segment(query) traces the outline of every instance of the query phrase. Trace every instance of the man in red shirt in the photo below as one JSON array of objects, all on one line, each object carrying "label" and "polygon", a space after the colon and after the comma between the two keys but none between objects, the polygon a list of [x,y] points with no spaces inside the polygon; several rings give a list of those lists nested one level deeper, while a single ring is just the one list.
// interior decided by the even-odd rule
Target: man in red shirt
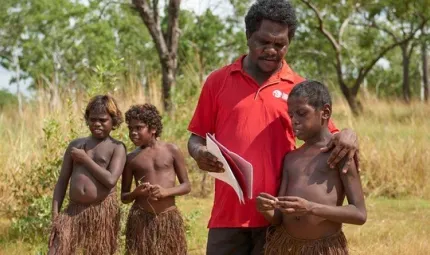
[{"label": "man in red shirt", "polygon": [[[216,139],[230,150],[241,156],[253,165],[253,196],[263,192],[276,195],[279,189],[284,155],[295,148],[295,139],[291,121],[287,112],[287,102],[288,94],[296,84],[305,79],[293,72],[284,59],[297,25],[294,9],[287,0],[259,0],[250,9],[245,17],[246,31],[249,53],[232,64],[215,71],[208,77],[203,87],[197,107],[188,129],[192,133],[188,145],[189,152],[202,170],[216,172],[223,171],[221,163],[207,151],[205,138],[207,133],[215,134]],[[262,254],[266,229],[269,224],[262,215],[257,212],[254,199],[247,199],[245,205],[240,203],[233,189],[228,184],[215,180],[215,197],[210,221],[207,248],[207,255],[242,254]],[[336,134],[325,150],[334,148],[328,163],[333,167],[347,155],[352,160],[357,148],[357,139],[355,133],[347,129]],[[333,133],[338,131],[331,122],[329,128]]]}]

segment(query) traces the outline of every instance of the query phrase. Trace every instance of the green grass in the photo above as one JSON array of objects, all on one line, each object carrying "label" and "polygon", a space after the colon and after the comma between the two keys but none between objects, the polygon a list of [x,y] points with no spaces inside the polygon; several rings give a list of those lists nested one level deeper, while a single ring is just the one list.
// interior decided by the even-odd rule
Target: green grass
[{"label": "green grass", "polygon": [[[430,216],[430,201],[412,198],[393,199],[385,198],[367,198],[368,220],[364,226],[345,225],[344,230],[348,240],[350,249],[352,255],[381,255],[385,254],[396,255],[410,254],[417,255],[425,255],[429,254],[430,248]],[[178,199],[178,205],[188,223],[188,243],[190,255],[204,255],[207,235],[207,222],[209,218],[212,204],[212,197],[204,198],[196,198],[188,196],[183,198]],[[0,254],[16,254],[20,255],[27,254],[37,254],[37,250],[40,250],[44,244],[34,245],[19,241],[8,242],[5,236],[9,221],[4,219],[0,221]]]}]

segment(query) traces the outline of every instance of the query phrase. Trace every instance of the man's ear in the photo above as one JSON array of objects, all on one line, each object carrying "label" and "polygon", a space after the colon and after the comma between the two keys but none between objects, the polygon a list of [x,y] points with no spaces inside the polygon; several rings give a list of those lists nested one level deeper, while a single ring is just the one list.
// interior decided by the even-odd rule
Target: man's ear
[{"label": "man's ear", "polygon": [[325,121],[326,120],[330,119],[332,111],[332,108],[330,104],[325,104],[322,108],[322,117]]}]

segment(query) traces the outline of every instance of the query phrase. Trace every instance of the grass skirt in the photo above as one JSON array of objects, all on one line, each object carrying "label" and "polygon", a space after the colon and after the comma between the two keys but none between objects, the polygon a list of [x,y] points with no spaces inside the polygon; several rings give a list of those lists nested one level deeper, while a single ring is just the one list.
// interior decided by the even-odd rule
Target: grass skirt
[{"label": "grass skirt", "polygon": [[266,242],[265,255],[335,255],[348,255],[347,242],[344,234],[341,230],[333,235],[324,238],[312,240],[297,239],[288,234],[283,225],[275,228],[269,228]]},{"label": "grass skirt", "polygon": [[187,251],[187,246],[184,227],[184,222],[180,213],[176,207],[158,214],[155,214],[144,210],[135,203],[131,208],[128,217],[126,229],[126,246],[127,254],[140,255],[186,255]]},{"label": "grass skirt", "polygon": [[58,215],[54,221],[52,226],[50,239],[55,249],[55,254],[84,254],[89,255],[108,254],[115,254],[117,247],[117,239],[120,226],[120,212],[115,191],[107,196],[104,200],[94,204],[86,205],[76,203],[71,201],[66,209]]}]

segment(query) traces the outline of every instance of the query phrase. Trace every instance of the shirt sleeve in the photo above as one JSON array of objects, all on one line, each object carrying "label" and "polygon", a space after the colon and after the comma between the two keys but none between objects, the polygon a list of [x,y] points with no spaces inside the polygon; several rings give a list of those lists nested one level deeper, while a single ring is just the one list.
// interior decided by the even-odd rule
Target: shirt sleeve
[{"label": "shirt sleeve", "polygon": [[205,138],[207,133],[211,134],[215,133],[215,129],[218,110],[216,101],[217,89],[219,87],[220,83],[215,72],[210,75],[203,86],[194,114],[188,127],[188,131],[194,134]]}]

